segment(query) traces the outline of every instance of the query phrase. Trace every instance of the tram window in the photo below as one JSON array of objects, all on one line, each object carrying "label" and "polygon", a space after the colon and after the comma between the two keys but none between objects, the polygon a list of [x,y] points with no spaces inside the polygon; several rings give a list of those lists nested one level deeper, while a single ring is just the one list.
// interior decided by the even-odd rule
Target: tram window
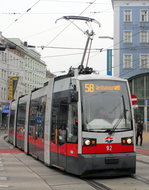
[{"label": "tram window", "polygon": [[68,120],[68,126],[67,130],[68,132],[67,137],[67,141],[72,143],[76,143],[78,138],[77,139],[78,135],[78,116],[77,107],[77,103],[74,103],[69,105]]},{"label": "tram window", "polygon": [[14,126],[14,122],[15,114],[15,110],[12,109],[10,112],[10,123],[9,121],[10,130],[13,130]]},{"label": "tram window", "polygon": [[59,104],[57,102],[53,102],[52,111],[52,124],[51,137],[52,141],[56,143],[57,144],[56,140],[57,142],[57,140],[55,136],[56,136],[57,126],[57,120],[59,119],[57,119],[59,107]]},{"label": "tram window", "polygon": [[44,123],[45,117],[46,101],[46,96],[42,96],[42,97],[35,99],[31,101],[30,111],[29,124],[29,135],[33,136],[37,138],[44,138]]},{"label": "tram window", "polygon": [[[54,96],[57,97],[53,100],[52,111],[52,125],[51,136],[51,140],[56,144],[64,144],[66,142],[67,130],[68,113],[68,98],[66,97],[62,97]],[[63,134],[63,135],[60,134],[64,133]],[[63,133],[62,131],[63,129]]]},{"label": "tram window", "polygon": [[18,110],[17,121],[17,131],[23,133],[25,128],[25,123],[26,109],[26,103],[22,103],[24,104],[19,104]]}]

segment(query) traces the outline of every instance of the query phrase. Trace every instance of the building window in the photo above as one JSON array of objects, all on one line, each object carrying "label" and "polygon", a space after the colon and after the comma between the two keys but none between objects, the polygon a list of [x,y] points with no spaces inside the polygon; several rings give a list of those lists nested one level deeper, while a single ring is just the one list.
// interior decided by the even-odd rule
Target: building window
[{"label": "building window", "polygon": [[149,68],[149,54],[142,54],[144,55],[140,55],[140,67],[141,69],[145,69]]},{"label": "building window", "polygon": [[132,55],[130,54],[124,54],[123,57],[123,67],[124,69],[128,69],[132,68]]},{"label": "building window", "polygon": [[[146,85],[146,97],[149,99],[149,85]],[[149,84],[149,75],[147,75],[146,78],[146,84]],[[149,108],[148,109],[149,111]],[[148,101],[149,101],[149,100],[148,100]]]},{"label": "building window", "polygon": [[124,22],[132,22],[132,10],[124,10]]},{"label": "building window", "polygon": [[4,88],[2,86],[2,99],[4,99]]},{"label": "building window", "polygon": [[149,35],[148,37],[149,32],[147,31],[141,31],[140,34],[140,43],[149,43]]},{"label": "building window", "polygon": [[6,88],[4,88],[4,99],[6,100],[7,97],[5,96],[7,96],[6,92]]},{"label": "building window", "polygon": [[148,11],[146,10],[141,10],[140,13],[140,22],[147,22],[148,20]]},{"label": "building window", "polygon": [[144,76],[141,76],[134,79],[134,93],[135,93],[138,98],[139,96],[139,99],[143,99],[145,94],[144,91]]},{"label": "building window", "polygon": [[132,43],[132,32],[130,31],[124,31],[123,35],[123,39],[124,43]]}]

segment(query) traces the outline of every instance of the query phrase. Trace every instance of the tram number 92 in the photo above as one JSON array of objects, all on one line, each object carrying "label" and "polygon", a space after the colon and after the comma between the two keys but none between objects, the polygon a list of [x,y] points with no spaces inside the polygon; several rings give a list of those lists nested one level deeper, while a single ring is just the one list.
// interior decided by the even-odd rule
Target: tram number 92
[{"label": "tram number 92", "polygon": [[85,86],[85,92],[94,92],[95,89],[95,85],[93,84],[86,83]]},{"label": "tram number 92", "polygon": [[112,151],[112,145],[107,145],[106,147],[106,151]]}]

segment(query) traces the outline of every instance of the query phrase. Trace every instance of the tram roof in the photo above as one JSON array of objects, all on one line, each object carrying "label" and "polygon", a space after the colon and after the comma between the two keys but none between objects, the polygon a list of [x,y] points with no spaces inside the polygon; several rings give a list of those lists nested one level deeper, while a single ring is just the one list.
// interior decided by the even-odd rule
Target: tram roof
[{"label": "tram roof", "polygon": [[123,81],[127,81],[127,79],[125,79],[117,77],[106,75],[102,75],[93,73],[91,74],[81,74],[74,76],[64,75],[56,77],[55,77],[54,81],[55,79],[55,81],[64,79],[69,78],[74,78],[80,80],[99,80],[99,79],[103,80],[101,79],[106,80],[114,80]]},{"label": "tram roof", "polygon": [[103,80],[101,79],[106,80],[114,80],[123,81],[127,81],[127,80],[122,78],[111,76],[105,75],[93,74],[95,73],[92,74],[80,75],[73,77],[79,80],[89,80],[87,79],[92,80],[90,79],[94,80],[98,80],[96,79],[100,80],[99,79]]}]

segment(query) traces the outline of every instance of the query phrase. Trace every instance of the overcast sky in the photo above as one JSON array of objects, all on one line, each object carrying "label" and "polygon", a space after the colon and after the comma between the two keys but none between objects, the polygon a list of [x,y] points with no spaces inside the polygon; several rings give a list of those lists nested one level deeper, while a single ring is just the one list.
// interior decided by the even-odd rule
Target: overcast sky
[{"label": "overcast sky", "polygon": [[[91,54],[90,59],[89,66],[97,70],[102,74],[106,74],[106,48],[112,48],[113,41],[109,39],[99,39],[98,36],[113,36],[113,11],[112,7],[111,0],[0,0],[0,31],[2,31],[2,35],[8,38],[19,38],[23,41],[27,41],[29,45],[35,45],[38,52],[40,52],[42,60],[47,64],[47,68],[52,72],[55,72],[55,74],[59,71],[68,71],[70,66],[77,67],[81,62],[83,52],[82,48],[84,48],[86,43],[87,37],[83,32],[91,28],[84,22],[80,21],[75,21],[75,23],[79,28],[79,29],[73,24],[66,20],[62,19],[55,23],[56,20],[64,16],[74,15],[77,16],[83,16],[90,17],[95,19],[102,24],[100,28],[96,23],[92,23],[92,29],[95,33],[93,41]],[[43,50],[39,47],[46,46]],[[97,49],[102,49],[103,47],[103,51],[101,52]]]}]

